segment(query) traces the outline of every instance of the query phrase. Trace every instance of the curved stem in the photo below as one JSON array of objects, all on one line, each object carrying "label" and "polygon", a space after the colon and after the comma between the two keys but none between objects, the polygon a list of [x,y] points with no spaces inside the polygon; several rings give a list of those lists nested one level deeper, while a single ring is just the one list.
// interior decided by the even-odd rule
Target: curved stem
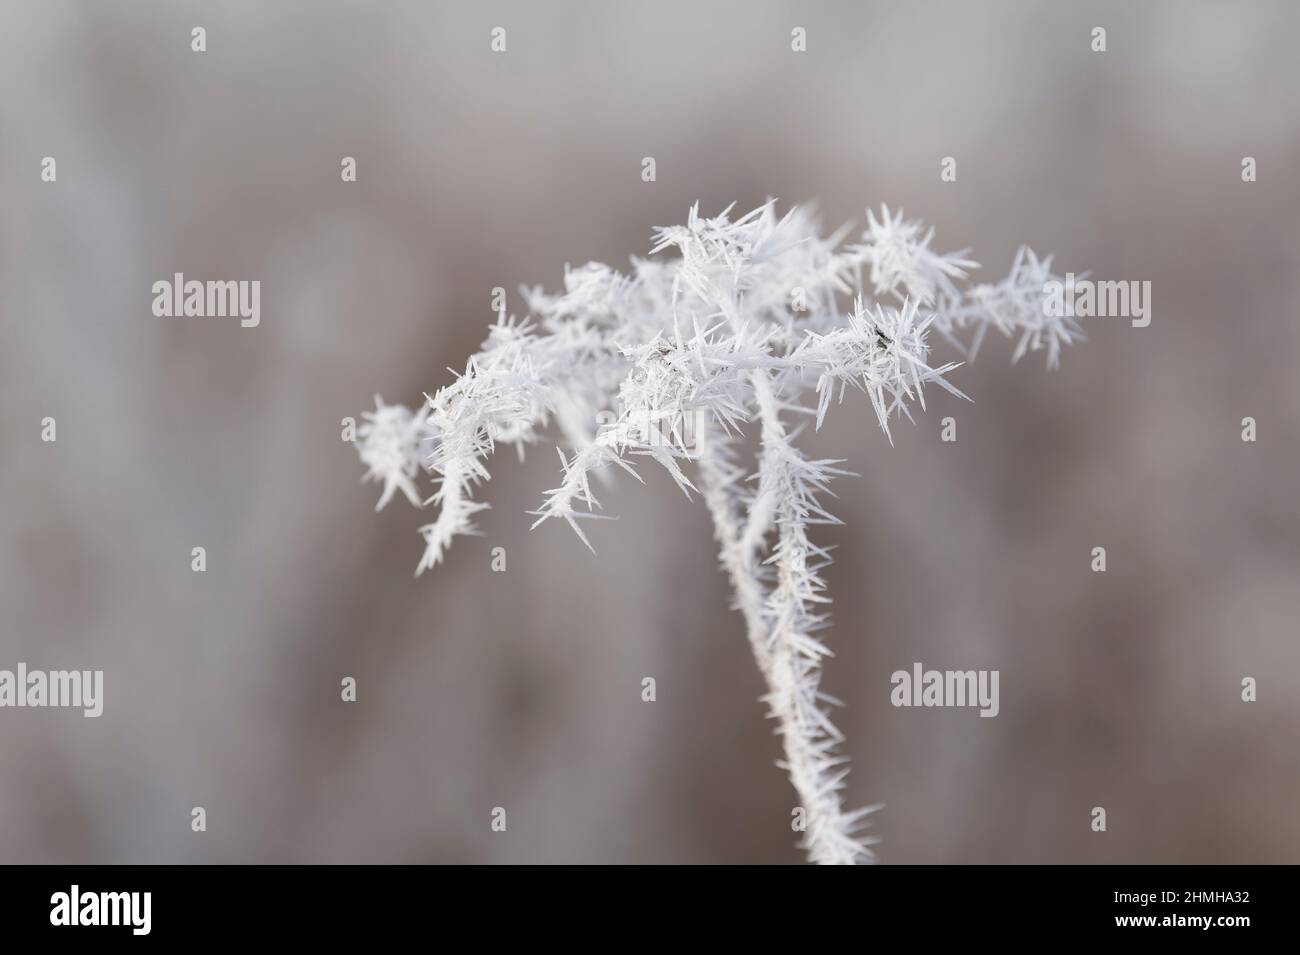
[{"label": "curved stem", "polygon": [[697,448],[704,500],[711,514],[721,562],[728,574],[738,609],[745,622],[747,636],[760,671],[766,676],[770,666],[770,654],[767,644],[767,626],[764,617],[765,595],[757,564],[751,551],[742,545],[742,531],[739,499],[733,488],[741,470],[731,460],[729,441],[714,421],[708,421],[699,430]]},{"label": "curved stem", "polygon": [[[821,705],[826,698],[819,689],[820,659],[828,650],[808,632],[821,620],[811,606],[825,601],[820,580],[807,561],[826,552],[809,541],[805,532],[810,503],[794,468],[804,461],[789,443],[766,372],[754,373],[754,382],[763,428],[763,455],[758,496],[751,506],[748,526],[740,526],[738,497],[732,489],[739,470],[728,460],[725,440],[711,422],[700,437],[699,456],[704,495],[714,522],[722,562],[729,575],[753,654],[768,689],[765,698],[782,739],[783,763],[804,810],[806,826],[802,843],[811,861],[821,864],[850,864],[873,859],[868,842],[853,834],[871,808],[847,814],[842,807],[841,791],[847,770],[834,750],[842,738]],[[769,562],[776,564],[776,578],[768,594],[757,562],[761,545],[774,525],[778,538]]]}]

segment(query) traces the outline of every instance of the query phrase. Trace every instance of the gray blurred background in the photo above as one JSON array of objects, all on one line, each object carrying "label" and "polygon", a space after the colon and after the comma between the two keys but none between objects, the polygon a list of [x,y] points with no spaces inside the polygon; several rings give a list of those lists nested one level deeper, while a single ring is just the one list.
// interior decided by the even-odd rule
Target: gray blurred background
[{"label": "gray blurred background", "polygon": [[[816,201],[831,226],[885,201],[935,225],[941,250],[972,246],[984,279],[1003,276],[1019,242],[1057,255],[1058,268],[1154,283],[1151,327],[1100,319],[1054,374],[995,339],[953,379],[976,403],[942,397],[889,447],[862,401],[841,406],[810,445],[862,474],[837,482],[832,649],[825,687],[845,701],[850,804],[886,803],[874,821],[884,862],[1300,862],[1300,515],[1296,495],[1300,432],[1300,71],[1294,59],[1300,12],[1293,4],[653,3],[3,2],[0,15],[0,667],[103,668],[106,713],[97,721],[63,710],[0,710],[0,861],[795,862],[792,803],[738,615],[732,613],[706,515],[657,474],[605,494],[618,523],[593,525],[594,559],[562,524],[528,531],[529,515],[558,474],[552,450],[494,461],[483,538],[458,541],[445,567],[414,580],[422,515],[399,500],[379,515],[339,423],[383,397],[410,403],[447,381],[485,334],[492,286],[559,285],[565,265],[646,253],[652,226],[682,221],[690,204]],[[892,708],[888,675],[910,665],[1001,670],[1001,714]],[[179,270],[191,278],[262,280],[262,324],[154,318],[150,285]],[[508,53],[489,52],[489,30],[507,27]],[[939,442],[941,417],[957,417],[957,444]],[[957,157],[958,182],[938,181],[942,156]],[[1109,572],[1089,572],[1092,547],[1107,547]],[[340,182],[342,156],[357,157],[359,182]],[[58,183],[40,182],[41,157],[57,158]],[[206,807],[208,832],[190,832],[190,807]],[[1242,677],[1259,680],[1259,702],[1240,702]],[[360,701],[340,703],[339,681],[353,675]],[[40,443],[42,417],[57,418],[58,443]],[[1091,807],[1108,809],[1108,832],[1090,832]],[[1258,159],[1259,182],[1241,182],[1241,157]],[[508,549],[508,573],[489,572],[494,546]],[[492,807],[508,809],[508,832],[489,831]],[[208,53],[189,51],[194,25],[207,28]],[[190,572],[193,546],[207,547],[208,572]],[[640,181],[641,157],[657,158],[658,182]],[[1258,419],[1258,443],[1239,440],[1245,415]],[[808,52],[790,52],[792,27],[808,30]],[[645,675],[658,680],[658,703],[639,700]],[[1096,25],[1108,28],[1108,52],[1089,50]]]}]

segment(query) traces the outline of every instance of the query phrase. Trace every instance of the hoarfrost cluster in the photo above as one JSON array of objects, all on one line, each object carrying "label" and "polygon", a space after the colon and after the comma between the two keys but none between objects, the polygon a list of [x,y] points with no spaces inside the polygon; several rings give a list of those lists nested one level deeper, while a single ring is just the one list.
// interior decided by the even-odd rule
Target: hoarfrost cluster
[{"label": "hoarfrost cluster", "polygon": [[[381,508],[400,490],[413,504],[433,507],[437,515],[420,529],[425,546],[417,574],[441,562],[454,538],[475,532],[475,515],[489,506],[475,497],[490,475],[486,463],[500,443],[523,449],[555,428],[560,435],[558,483],[538,501],[535,524],[562,519],[592,548],[584,523],[601,515],[592,475],[624,472],[636,480],[647,463],[662,466],[687,496],[700,495],[712,516],[720,556],[767,689],[765,700],[782,742],[783,760],[807,822],[801,845],[818,864],[873,861],[865,817],[877,807],[846,811],[842,796],[848,771],[820,681],[828,600],[822,574],[831,557],[811,536],[816,525],[839,523],[822,503],[842,461],[810,458],[796,442],[807,423],[819,429],[831,408],[858,391],[891,443],[891,423],[925,405],[926,385],[964,397],[947,379],[959,364],[931,358],[931,331],[971,357],[990,329],[1016,340],[1013,359],[1041,350],[1055,367],[1062,347],[1083,338],[1074,319],[1045,314],[1042,289],[1052,279],[1051,261],[1021,247],[1007,278],[992,284],[962,285],[976,265],[965,252],[934,252],[932,231],[887,209],[869,213],[860,242],[845,245],[848,228],[824,236],[811,212],[798,207],[780,217],[771,201],[744,215],[704,217],[693,207],[685,224],[657,229],[650,259],[634,258],[627,273],[596,263],[566,270],[563,292],[523,289],[528,318],[500,316],[461,374],[414,410],[377,401],[358,431],[357,445],[368,479],[382,483]],[[743,463],[741,438],[752,426],[760,443],[756,463]],[[430,495],[417,490],[422,473],[432,484]]]}]

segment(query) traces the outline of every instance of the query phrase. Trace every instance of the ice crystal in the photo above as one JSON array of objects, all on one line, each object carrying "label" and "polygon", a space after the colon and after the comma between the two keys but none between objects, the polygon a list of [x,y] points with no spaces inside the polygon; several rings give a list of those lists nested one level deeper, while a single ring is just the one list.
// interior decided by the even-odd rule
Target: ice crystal
[{"label": "ice crystal", "polygon": [[[687,496],[703,496],[756,662],[767,684],[766,702],[780,735],[786,769],[806,816],[802,845],[815,863],[872,862],[872,842],[862,831],[872,807],[848,812],[842,798],[847,771],[820,681],[829,598],[821,575],[831,556],[810,537],[813,527],[839,522],[821,503],[842,461],[809,459],[796,444],[801,418],[820,428],[831,407],[855,390],[863,394],[889,440],[892,421],[924,405],[927,384],[961,395],[947,379],[958,363],[932,361],[928,338],[932,328],[959,348],[976,349],[990,328],[1017,340],[1014,357],[1043,348],[1054,367],[1062,347],[1083,337],[1074,319],[1049,316],[1042,303],[1051,263],[1022,247],[1007,278],[992,285],[959,286],[977,265],[962,252],[938,253],[932,249],[933,231],[883,207],[879,218],[869,210],[861,243],[843,246],[846,229],[824,236],[813,214],[800,208],[779,217],[771,201],[743,215],[703,217],[693,206],[684,225],[656,229],[651,259],[633,259],[627,274],[596,263],[566,270],[563,292],[523,289],[530,316],[523,320],[500,315],[479,352],[417,412],[378,402],[357,435],[367,479],[383,480],[380,508],[400,489],[413,503],[421,456],[433,476],[436,519],[420,529],[426,545],[416,573],[440,563],[455,537],[475,533],[474,516],[489,505],[473,500],[498,442],[520,448],[540,440],[553,422],[562,434],[559,480],[533,512],[537,524],[558,517],[592,547],[582,521],[601,516],[591,477],[622,471],[639,479],[638,467],[649,461],[663,468]],[[753,472],[741,463],[739,437],[753,423],[762,446]]]}]

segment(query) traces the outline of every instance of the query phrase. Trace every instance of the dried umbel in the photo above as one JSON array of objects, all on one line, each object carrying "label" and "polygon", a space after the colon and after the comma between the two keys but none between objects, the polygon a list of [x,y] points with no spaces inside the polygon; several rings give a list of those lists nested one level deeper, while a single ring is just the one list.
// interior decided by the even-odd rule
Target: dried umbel
[{"label": "dried umbel", "polygon": [[[841,799],[847,771],[820,681],[829,598],[821,575],[831,555],[810,536],[816,525],[839,523],[820,503],[841,462],[808,458],[795,443],[804,420],[819,426],[851,389],[863,393],[884,432],[934,385],[961,396],[946,378],[958,365],[931,360],[929,334],[935,330],[956,349],[974,351],[990,328],[1018,340],[1014,358],[1042,349],[1054,367],[1062,347],[1083,337],[1074,319],[1048,315],[1042,305],[1051,262],[1022,247],[1006,280],[961,288],[974,263],[962,252],[942,254],[931,249],[932,231],[883,209],[879,219],[871,212],[860,244],[842,245],[848,229],[823,237],[812,215],[796,208],[780,218],[772,201],[743,216],[702,218],[693,207],[685,225],[657,229],[651,259],[633,259],[629,274],[595,263],[566,271],[563,293],[524,289],[528,319],[500,317],[462,374],[415,411],[378,402],[357,435],[367,478],[384,482],[380,507],[399,489],[416,503],[415,482],[423,468],[436,485],[427,502],[438,514],[420,530],[426,545],[416,573],[440,563],[454,537],[475,532],[474,515],[489,505],[473,499],[498,443],[522,446],[540,441],[553,423],[562,437],[560,480],[534,511],[538,523],[561,518],[591,547],[581,522],[599,515],[591,475],[621,470],[640,480],[637,469],[647,459],[664,468],[688,497],[698,491],[712,515],[721,558],[768,692],[764,696],[781,738],[786,769],[806,816],[802,847],[818,864],[873,861],[872,839],[862,833],[872,807],[847,812]],[[756,425],[761,446],[755,465],[741,463],[740,433]]]}]

